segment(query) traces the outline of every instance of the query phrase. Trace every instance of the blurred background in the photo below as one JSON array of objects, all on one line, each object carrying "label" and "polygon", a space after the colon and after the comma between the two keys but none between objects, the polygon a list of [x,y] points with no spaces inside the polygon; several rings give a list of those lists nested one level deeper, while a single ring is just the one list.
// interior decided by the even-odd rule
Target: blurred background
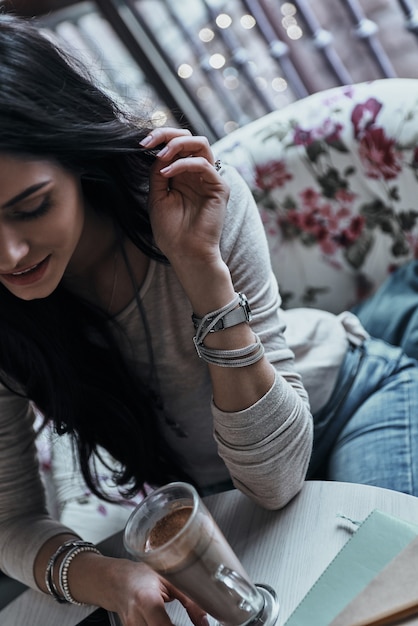
[{"label": "blurred background", "polygon": [[418,78],[418,0],[294,0],[290,2],[278,0],[98,0],[94,1],[46,0],[0,0],[0,7],[4,11],[33,18],[42,25],[48,35],[65,43],[73,53],[85,58],[93,73],[105,88],[159,124],[173,123],[207,135],[212,142],[257,118],[312,93],[335,86],[388,77]]}]

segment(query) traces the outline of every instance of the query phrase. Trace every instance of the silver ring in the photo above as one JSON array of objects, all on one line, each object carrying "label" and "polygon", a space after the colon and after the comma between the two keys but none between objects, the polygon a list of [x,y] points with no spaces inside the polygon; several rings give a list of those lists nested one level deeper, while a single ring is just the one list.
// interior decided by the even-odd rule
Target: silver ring
[{"label": "silver ring", "polygon": [[215,161],[214,166],[215,170],[218,172],[220,171],[222,167],[222,163],[220,159],[219,159]]}]

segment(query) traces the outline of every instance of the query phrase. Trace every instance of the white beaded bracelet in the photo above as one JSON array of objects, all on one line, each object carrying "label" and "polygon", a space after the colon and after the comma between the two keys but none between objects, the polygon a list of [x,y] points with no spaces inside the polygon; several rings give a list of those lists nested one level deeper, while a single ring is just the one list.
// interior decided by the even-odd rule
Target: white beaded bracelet
[{"label": "white beaded bracelet", "polygon": [[69,603],[81,606],[85,604],[74,599],[69,589],[68,574],[69,567],[73,559],[78,555],[84,552],[91,552],[101,555],[100,551],[92,544],[80,545],[72,548],[64,558],[60,565],[58,578],[60,587],[61,587],[65,601]]}]

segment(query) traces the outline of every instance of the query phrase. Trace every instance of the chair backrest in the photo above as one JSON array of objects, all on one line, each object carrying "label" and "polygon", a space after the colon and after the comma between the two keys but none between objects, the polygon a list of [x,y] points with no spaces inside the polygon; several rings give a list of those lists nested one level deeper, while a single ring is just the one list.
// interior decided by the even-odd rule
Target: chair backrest
[{"label": "chair backrest", "polygon": [[393,78],[335,88],[314,94],[267,115],[231,133],[212,145],[216,157],[236,167],[252,190],[265,225],[274,270],[280,285],[285,308],[312,306],[335,312],[345,310],[373,291],[393,269],[418,255],[418,80]]}]

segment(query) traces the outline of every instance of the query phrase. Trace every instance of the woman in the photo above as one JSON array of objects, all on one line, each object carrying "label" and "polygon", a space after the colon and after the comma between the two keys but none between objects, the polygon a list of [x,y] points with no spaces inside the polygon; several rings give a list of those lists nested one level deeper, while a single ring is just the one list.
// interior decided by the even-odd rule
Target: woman
[{"label": "woman", "polygon": [[[139,563],[105,557],[47,514],[34,448],[33,407],[54,424],[58,432],[74,435],[84,477],[92,492],[102,493],[94,471],[94,452],[104,448],[116,461],[115,480],[125,493],[136,494],[147,483],[154,486],[180,477],[194,483],[203,494],[235,486],[266,508],[281,508],[301,489],[310,463],[309,476],[369,482],[413,492],[415,450],[402,450],[408,477],[379,453],[388,442],[401,449],[415,425],[407,420],[418,406],[418,368],[397,349],[369,339],[353,314],[336,317],[319,311],[282,311],[259,215],[250,192],[234,170],[217,164],[206,140],[181,129],[149,129],[122,111],[30,24],[7,16],[0,17],[0,312],[0,567],[8,574],[63,601],[94,604],[119,613],[125,626],[170,624],[163,602],[177,596],[197,626],[207,620],[201,609]],[[312,457],[312,421],[307,392],[318,428]],[[363,454],[375,445],[375,455]],[[400,429],[396,439],[391,428]]]}]

